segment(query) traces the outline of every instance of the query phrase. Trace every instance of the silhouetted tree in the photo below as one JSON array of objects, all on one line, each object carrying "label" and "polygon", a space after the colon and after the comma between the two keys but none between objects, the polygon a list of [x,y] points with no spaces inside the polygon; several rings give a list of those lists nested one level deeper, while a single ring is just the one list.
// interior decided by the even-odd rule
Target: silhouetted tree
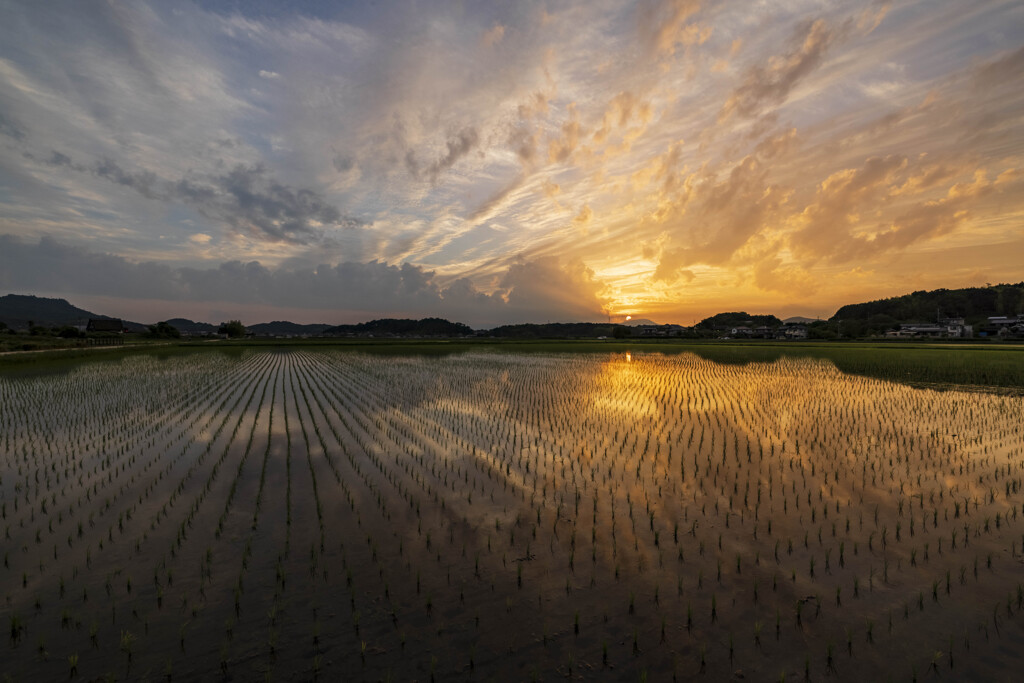
[{"label": "silhouetted tree", "polygon": [[233,338],[243,337],[246,333],[246,329],[239,320],[232,320],[226,323],[222,323],[219,329],[219,333],[223,334],[227,334],[228,337]]},{"label": "silhouetted tree", "polygon": [[154,325],[148,326],[149,336],[153,338],[171,338],[175,339],[180,338],[181,334],[177,328],[165,321],[161,321]]}]

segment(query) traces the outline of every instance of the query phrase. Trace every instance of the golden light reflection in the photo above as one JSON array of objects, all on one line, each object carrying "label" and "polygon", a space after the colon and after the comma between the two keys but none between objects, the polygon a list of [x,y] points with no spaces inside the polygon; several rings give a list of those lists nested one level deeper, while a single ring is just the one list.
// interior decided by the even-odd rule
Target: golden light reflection
[{"label": "golden light reflection", "polygon": [[634,357],[631,351],[626,351],[624,356],[610,359],[601,365],[601,371],[594,379],[590,393],[590,405],[603,422],[612,423],[623,420],[640,429],[647,425],[654,425],[659,419],[659,409],[657,401],[651,390],[652,383],[651,366],[644,361],[648,356]]}]

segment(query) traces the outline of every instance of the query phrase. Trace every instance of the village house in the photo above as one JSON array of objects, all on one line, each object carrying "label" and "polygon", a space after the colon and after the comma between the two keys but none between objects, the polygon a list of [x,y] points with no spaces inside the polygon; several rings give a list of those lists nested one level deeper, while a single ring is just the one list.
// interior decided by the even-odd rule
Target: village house
[{"label": "village house", "polygon": [[933,323],[916,322],[908,323],[901,323],[899,329],[886,332],[887,336],[894,337],[929,338],[969,338],[973,336],[973,326],[964,324],[964,318],[945,318]]},{"label": "village house", "polygon": [[754,327],[746,326],[737,326],[730,329],[730,332],[733,338],[742,339],[748,338],[753,339],[771,339],[775,337],[775,329],[765,326],[758,326]]},{"label": "village house", "polygon": [[1020,314],[1016,316],[991,316],[987,318],[987,323],[981,326],[979,332],[979,336],[988,337],[996,336],[1001,337],[1024,337],[1024,314]]},{"label": "village house", "polygon": [[781,329],[780,334],[781,338],[792,340],[802,340],[808,338],[808,330],[806,326],[797,324],[792,324],[790,325],[786,325]]},{"label": "village house", "polygon": [[631,336],[638,337],[676,337],[681,336],[686,332],[687,328],[676,324],[671,324],[655,325],[637,325],[632,327]]}]

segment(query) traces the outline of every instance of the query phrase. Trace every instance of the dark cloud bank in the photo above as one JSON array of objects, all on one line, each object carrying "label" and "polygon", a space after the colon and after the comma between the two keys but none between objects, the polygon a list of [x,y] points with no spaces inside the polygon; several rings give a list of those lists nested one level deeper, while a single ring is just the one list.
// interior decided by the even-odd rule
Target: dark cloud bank
[{"label": "dark cloud bank", "polygon": [[562,263],[553,259],[515,262],[509,267],[493,293],[483,293],[464,277],[442,286],[433,272],[412,264],[392,265],[381,262],[344,262],[312,268],[269,268],[257,262],[229,261],[212,268],[175,267],[156,262],[134,262],[117,255],[92,252],[45,237],[36,242],[23,242],[13,235],[0,235],[0,289],[43,292],[182,302],[182,316],[188,317],[189,303],[255,304],[296,309],[329,309],[365,313],[364,319],[398,315],[443,316],[482,328],[507,322],[599,320],[602,316],[601,283],[594,280],[592,272],[579,263]]}]

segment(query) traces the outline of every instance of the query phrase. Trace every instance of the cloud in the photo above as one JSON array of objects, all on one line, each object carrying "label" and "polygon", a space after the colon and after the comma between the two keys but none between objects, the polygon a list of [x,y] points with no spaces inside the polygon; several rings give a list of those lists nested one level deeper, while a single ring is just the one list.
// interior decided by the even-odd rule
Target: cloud
[{"label": "cloud", "polygon": [[[983,168],[975,170],[971,181],[954,183],[943,195],[933,198],[932,188],[955,173],[945,166],[937,165],[909,175],[905,173],[908,163],[904,157],[892,156],[886,158],[872,157],[859,169],[849,169],[832,174],[820,187],[814,202],[807,206],[796,220],[803,225],[789,236],[789,244],[795,254],[810,261],[823,259],[830,263],[843,263],[900,251],[918,242],[950,233],[969,219],[972,210],[984,210],[983,199],[1013,187],[1013,168],[991,181]],[[896,200],[905,200],[882,216],[871,218],[883,210],[886,204]],[[912,201],[906,202],[904,197],[915,197]]]},{"label": "cloud", "polygon": [[776,213],[785,196],[768,182],[766,165],[754,155],[750,155],[734,167],[724,179],[718,180],[712,177],[704,177],[685,203],[692,205],[686,217],[680,216],[673,228],[676,233],[672,246],[663,251],[654,275],[655,279],[670,282],[675,280],[681,267],[698,264],[719,265],[727,263],[752,237],[760,232],[770,217]]},{"label": "cloud", "polygon": [[538,322],[550,320],[555,321],[599,320],[605,303],[601,296],[605,285],[596,279],[593,271],[577,259],[564,264],[556,259],[549,257],[532,261],[519,260],[511,265],[501,282],[501,286],[508,292],[505,298],[508,306],[515,312],[515,317],[521,320]]},{"label": "cloud", "polygon": [[804,256],[819,257],[835,253],[841,243],[848,242],[851,228],[860,223],[862,212],[877,203],[875,199],[888,193],[889,186],[895,184],[896,174],[906,168],[907,159],[896,154],[885,157],[874,157],[867,159],[861,168],[843,170],[832,174],[820,184],[815,201],[804,209],[799,220],[804,225],[789,238],[795,252]]},{"label": "cloud", "polygon": [[594,214],[592,210],[588,205],[584,205],[580,210],[578,214],[573,218],[572,222],[575,228],[583,235],[587,235],[590,225],[594,219]]},{"label": "cloud", "polygon": [[639,20],[641,43],[659,57],[672,56],[680,45],[689,46],[705,42],[710,37],[711,27],[702,27],[695,23],[688,23],[689,19],[701,10],[702,0],[652,0],[643,3],[639,9]]},{"label": "cloud", "polygon": [[891,0],[877,0],[869,6],[865,8],[860,14],[857,20],[857,28],[865,33],[871,33],[882,23],[891,8]]},{"label": "cloud", "polygon": [[712,265],[726,265],[754,236],[761,234],[773,220],[778,218],[786,201],[787,191],[769,180],[772,164],[796,146],[796,131],[791,129],[759,143],[753,153],[745,157],[724,175],[707,168],[682,179],[676,171],[680,146],[674,145],[660,163],[655,178],[662,182],[660,207],[650,218],[670,235],[661,245],[658,264],[653,276],[656,281],[674,283],[683,267],[699,264]]},{"label": "cloud", "polygon": [[492,47],[502,41],[505,33],[505,26],[496,23],[493,27],[484,33],[481,39],[481,44],[485,47]]},{"label": "cloud", "polygon": [[530,93],[525,102],[517,104],[517,113],[519,118],[523,120],[528,120],[537,116],[546,115],[549,110],[549,96],[545,93],[541,91]]},{"label": "cloud", "polygon": [[571,103],[568,107],[568,118],[562,125],[559,135],[550,139],[548,143],[548,160],[552,163],[559,163],[566,162],[579,145],[582,130],[576,105]]},{"label": "cloud", "polygon": [[619,93],[609,101],[602,119],[601,127],[592,135],[594,142],[601,143],[616,129],[625,129],[634,118],[645,124],[649,122],[652,116],[650,103],[640,100],[627,90]]},{"label": "cloud", "polygon": [[979,169],[971,182],[954,184],[943,198],[923,202],[896,216],[889,226],[871,235],[857,236],[850,240],[851,249],[846,253],[833,251],[833,260],[862,257],[904,249],[916,242],[951,232],[967,220],[970,210],[978,200],[996,191],[995,183],[988,181],[985,171]]},{"label": "cloud", "polygon": [[494,193],[474,209],[467,216],[467,220],[472,221],[478,221],[491,215],[503,202],[526,182],[527,176],[524,174],[520,174]]},{"label": "cloud", "polygon": [[[223,274],[224,281],[285,282],[277,271],[312,274],[317,263],[420,264],[447,306],[462,297],[468,310],[510,311],[502,283],[510,258],[553,254],[592,269],[621,307],[669,305],[670,300],[724,301],[724,297],[790,296],[804,275],[826,290],[836,262],[861,258],[865,269],[887,274],[892,253],[907,258],[948,245],[993,244],[1019,233],[1020,158],[1023,50],[1009,28],[1018,17],[1012,2],[981,3],[964,10],[953,0],[860,3],[663,0],[523,3],[497,10],[485,3],[420,3],[394,13],[378,4],[318,4],[312,16],[284,3],[265,13],[246,3],[163,3],[143,0],[131,3],[9,4],[0,23],[0,220],[4,231],[35,242],[43,235],[171,268],[208,259],[262,264]],[[887,159],[907,161],[873,185],[871,171]],[[372,281],[376,268],[350,271]],[[988,171],[983,185],[973,180],[976,168]],[[189,236],[211,235],[204,245]]]},{"label": "cloud", "polygon": [[[496,290],[485,293],[463,277],[445,286],[439,284],[434,272],[410,263],[391,265],[379,261],[326,264],[313,267],[269,268],[256,261],[229,261],[212,268],[174,267],[150,261],[135,262],[118,255],[97,253],[43,236],[37,243],[24,242],[13,236],[0,234],[0,288],[89,296],[123,297],[129,291],[132,298],[182,302],[219,302],[242,305],[258,304],[295,309],[327,309],[362,312],[366,318],[391,315],[446,316],[477,325],[546,320],[597,320],[601,318],[603,285],[582,262],[553,259],[517,259],[501,277]],[[197,234],[196,241],[207,243]]]},{"label": "cloud", "polygon": [[777,256],[765,256],[753,267],[754,283],[760,290],[777,292],[791,296],[804,297],[814,293],[817,288],[815,279],[804,269],[798,266],[790,264],[784,264],[781,258]]},{"label": "cloud", "polygon": [[19,141],[25,138],[25,134],[20,125],[18,125],[12,121],[1,112],[0,113],[0,134],[11,138],[15,140]]},{"label": "cloud", "polygon": [[506,143],[515,153],[522,165],[528,167],[532,166],[537,159],[537,153],[539,141],[539,135],[524,123],[511,128]]},{"label": "cloud", "polygon": [[1001,58],[993,61],[978,69],[975,84],[976,88],[986,88],[1006,86],[1011,86],[1015,83],[1019,83],[1024,74],[1024,46]]},{"label": "cloud", "polygon": [[263,166],[237,166],[225,175],[210,178],[205,185],[198,185],[183,178],[177,185],[177,196],[184,198],[196,198],[195,205],[205,215],[223,220],[235,228],[256,236],[285,241],[305,241],[322,236],[326,227],[355,227],[358,223],[353,219],[343,217],[338,209],[313,190],[295,189],[280,183],[269,176]]},{"label": "cloud", "polygon": [[70,157],[60,152],[54,150],[49,158],[44,162],[52,166],[63,166],[80,172],[84,172],[88,170],[85,166],[73,163]]},{"label": "cloud", "polygon": [[69,156],[54,150],[46,163],[80,172],[86,172],[133,190],[149,199],[187,204],[198,210],[203,216],[223,222],[235,230],[257,239],[305,244],[322,240],[330,229],[357,227],[360,222],[343,214],[315,191],[287,186],[270,176],[262,165],[245,166],[237,165],[228,172],[216,175],[193,174],[176,180],[165,180],[149,170],[129,172],[109,158],[104,158],[90,167],[73,162]]},{"label": "cloud", "polygon": [[349,155],[340,153],[336,153],[332,159],[332,166],[340,173],[345,173],[353,169],[355,165],[354,159]]},{"label": "cloud", "polygon": [[719,118],[723,120],[734,114],[747,118],[755,117],[766,109],[783,103],[795,86],[821,64],[828,50],[845,33],[845,28],[833,29],[822,19],[806,21],[797,26],[790,40],[791,49],[787,52],[769,57],[764,64],[758,63],[748,69],[741,84],[733,91],[720,112]]},{"label": "cloud", "polygon": [[480,140],[477,130],[471,126],[466,126],[449,137],[446,143],[446,151],[440,158],[424,167],[417,159],[413,150],[408,150],[405,157],[405,162],[410,174],[417,178],[428,179],[431,183],[436,182],[440,175],[451,168],[461,159],[466,156],[479,144]]},{"label": "cloud", "polygon": [[[134,190],[148,199],[162,199],[157,187],[159,180],[154,172],[146,170],[134,173],[128,173],[111,159],[105,158],[95,165],[93,172],[98,176]],[[66,165],[73,167],[70,163]]]}]

